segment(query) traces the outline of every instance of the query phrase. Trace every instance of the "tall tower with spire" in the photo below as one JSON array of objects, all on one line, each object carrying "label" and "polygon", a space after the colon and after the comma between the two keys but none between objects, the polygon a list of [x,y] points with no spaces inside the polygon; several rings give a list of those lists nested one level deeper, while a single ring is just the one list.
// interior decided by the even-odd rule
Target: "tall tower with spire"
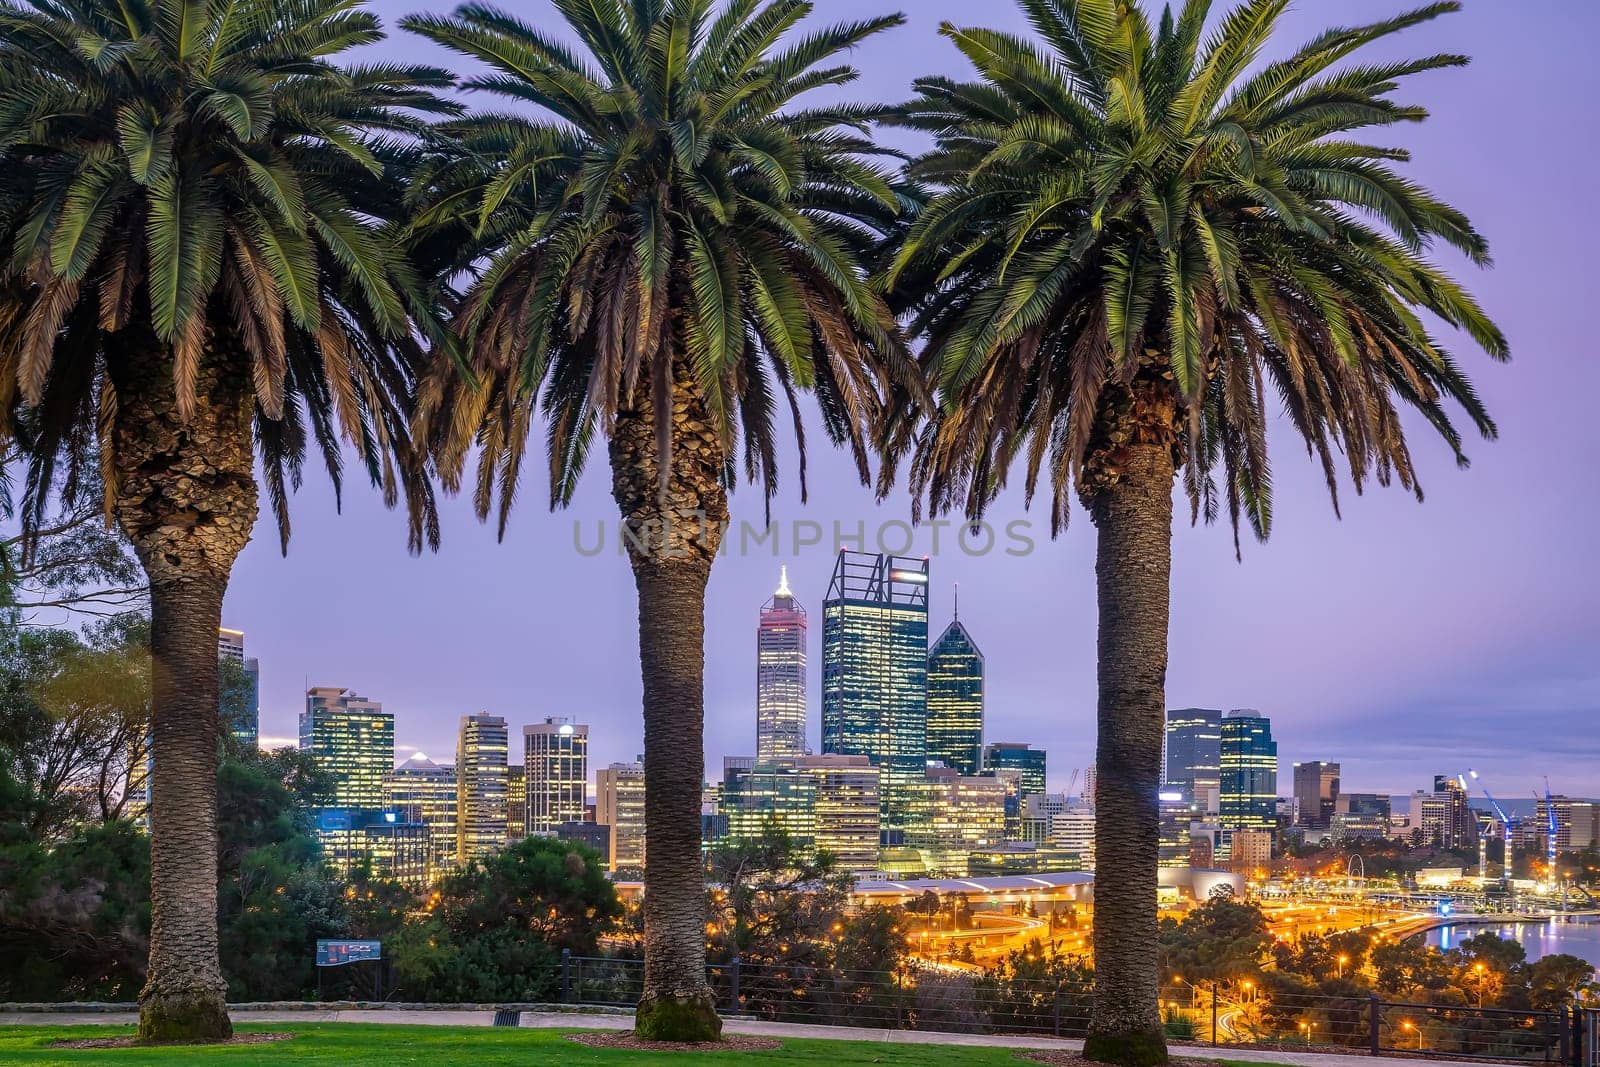
[{"label": "tall tower with spire", "polygon": [[807,615],[789,589],[786,566],[781,568],[779,588],[761,609],[757,633],[756,756],[758,763],[798,759],[806,754],[806,669]]},{"label": "tall tower with spire", "polygon": [[938,761],[966,776],[976,775],[980,769],[984,715],[984,657],[959,618],[959,590],[957,586],[953,619],[929,652],[927,670],[927,758]]}]

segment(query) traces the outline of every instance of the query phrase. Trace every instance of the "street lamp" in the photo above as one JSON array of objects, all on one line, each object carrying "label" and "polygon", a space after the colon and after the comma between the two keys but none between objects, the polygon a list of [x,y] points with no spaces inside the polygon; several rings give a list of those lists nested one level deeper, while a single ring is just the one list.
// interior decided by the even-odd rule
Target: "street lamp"
[{"label": "street lamp", "polygon": [[[1410,1020],[1403,1020],[1401,1024],[1403,1030],[1409,1034],[1416,1031],[1416,1028]],[[1417,1032],[1417,1049],[1421,1050],[1421,1037],[1420,1032]]]},{"label": "street lamp", "polygon": [[1349,962],[1349,957],[1345,954],[1341,954],[1337,957],[1338,967],[1338,977],[1342,979],[1343,966]]}]

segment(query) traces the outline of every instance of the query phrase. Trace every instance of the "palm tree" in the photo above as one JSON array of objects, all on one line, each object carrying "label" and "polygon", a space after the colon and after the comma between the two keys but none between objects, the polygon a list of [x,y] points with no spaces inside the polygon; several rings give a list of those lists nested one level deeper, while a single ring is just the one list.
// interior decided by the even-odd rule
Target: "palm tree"
[{"label": "palm tree", "polygon": [[1227,516],[1265,539],[1271,526],[1271,483],[1265,429],[1273,393],[1336,493],[1336,465],[1345,464],[1355,487],[1395,480],[1420,495],[1400,411],[1414,407],[1464,465],[1460,437],[1445,406],[1452,400],[1486,438],[1495,428],[1454,361],[1420,316],[1423,310],[1461,330],[1496,360],[1508,356],[1505,338],[1466,293],[1424,255],[1438,240],[1486,266],[1488,248],[1463,215],[1396,172],[1405,151],[1363,142],[1359,131],[1425,117],[1391,96],[1405,77],[1467,62],[1447,54],[1353,66],[1340,62],[1359,48],[1457,8],[1442,2],[1373,25],[1327,31],[1281,60],[1258,63],[1288,0],[1249,0],[1218,19],[1208,35],[1209,2],[1191,0],[1154,27],[1130,0],[1020,0],[1040,43],[986,30],[942,28],[978,71],[975,81],[922,78],[902,120],[933,135],[936,145],[911,171],[937,191],[910,231],[891,273],[913,306],[911,332],[927,339],[923,357],[940,391],[940,406],[919,430],[901,425],[892,447],[910,449],[913,491],[931,510],[981,515],[1020,458],[1028,500],[1044,475],[1052,495],[1052,532],[1065,526],[1075,492],[1096,527],[1099,623],[1095,945],[1096,996],[1086,1055],[1107,1062],[1148,1065],[1166,1059],[1158,1006],[1156,883],[1159,785],[1167,647],[1173,480],[1180,471],[1193,518]]},{"label": "palm tree", "polygon": [[86,456],[96,455],[107,509],[130,538],[149,582],[153,671],[152,934],[138,1036],[146,1040],[217,1040],[229,1034],[216,928],[217,632],[227,577],[257,518],[256,458],[286,547],[288,490],[299,485],[307,446],[315,443],[338,487],[341,439],[353,447],[389,502],[406,493],[414,545],[437,538],[424,465],[408,448],[413,314],[425,321],[432,303],[383,222],[400,210],[399,177],[414,153],[400,143],[421,129],[412,112],[451,111],[431,91],[450,82],[444,71],[406,66],[336,67],[329,57],[381,37],[376,18],[348,0],[35,0],[31,8],[0,4],[0,418],[0,456],[19,448],[27,459],[21,511],[36,523],[57,493],[76,498],[95,480]]},{"label": "palm tree", "polygon": [[458,488],[469,449],[481,449],[474,497],[481,518],[496,507],[503,534],[532,430],[544,416],[552,508],[569,504],[597,433],[606,439],[613,492],[638,591],[646,782],[645,984],[635,1023],[641,1036],[700,1041],[721,1031],[705,978],[703,864],[701,850],[704,593],[739,473],[775,493],[779,404],[787,406],[803,451],[798,391],[815,393],[828,435],[852,448],[863,482],[887,386],[897,373],[915,386],[917,368],[899,342],[892,314],[866,280],[871,261],[904,204],[864,130],[882,109],[855,105],[789,106],[807,90],[850,82],[857,74],[838,54],[902,20],[896,15],[832,27],[783,43],[812,5],[798,0],[733,0],[714,13],[711,0],[637,0],[596,4],[557,1],[579,51],[506,14],[477,4],[449,17],[414,16],[404,26],[486,64],[492,71],[464,84],[546,110],[555,122],[488,114],[455,123],[416,220],[420,231],[456,233],[464,265],[480,265],[455,319],[461,343],[426,382],[418,409],[447,489]]}]

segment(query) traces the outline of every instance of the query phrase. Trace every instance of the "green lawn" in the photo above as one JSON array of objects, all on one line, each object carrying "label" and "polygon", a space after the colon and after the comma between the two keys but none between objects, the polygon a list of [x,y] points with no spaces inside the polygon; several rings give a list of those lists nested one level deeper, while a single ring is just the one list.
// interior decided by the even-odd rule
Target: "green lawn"
[{"label": "green lawn", "polygon": [[172,1062],[238,1065],[305,1063],[358,1067],[364,1064],[423,1064],[434,1067],[457,1064],[485,1067],[538,1064],[581,1065],[629,1064],[686,1067],[703,1062],[870,1064],[993,1067],[1023,1064],[1010,1049],[805,1039],[785,1039],[781,1049],[768,1052],[735,1052],[691,1055],[593,1049],[565,1040],[563,1032],[533,1029],[309,1023],[285,1023],[274,1025],[251,1024],[239,1027],[240,1032],[267,1030],[288,1031],[298,1035],[291,1040],[254,1046],[130,1049],[55,1049],[47,1046],[57,1040],[130,1034],[128,1026],[0,1027],[0,1063],[23,1065],[143,1065]]}]

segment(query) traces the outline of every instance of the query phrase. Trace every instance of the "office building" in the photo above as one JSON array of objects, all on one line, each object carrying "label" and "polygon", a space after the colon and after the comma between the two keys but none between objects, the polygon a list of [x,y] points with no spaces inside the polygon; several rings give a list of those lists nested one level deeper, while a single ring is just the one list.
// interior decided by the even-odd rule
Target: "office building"
[{"label": "office building", "polygon": [[1168,710],[1166,717],[1165,748],[1165,783],[1169,789],[1185,791],[1193,802],[1209,813],[1217,811],[1220,798],[1221,772],[1221,733],[1222,711],[1215,709],[1188,708]]},{"label": "office building", "polygon": [[1019,774],[1022,799],[1045,792],[1046,774],[1046,752],[1021,743],[1007,742],[994,742],[985,747],[983,758],[983,768],[986,773],[1002,770],[1016,770]]},{"label": "office building", "polygon": [[1381,839],[1389,836],[1391,821],[1391,801],[1387,794],[1353,793],[1341,792],[1336,799],[1335,810],[1330,822],[1329,832],[1335,843],[1355,839]]},{"label": "office building", "polygon": [[756,760],[766,762],[798,758],[806,753],[807,692],[806,687],[807,648],[807,614],[789,589],[785,567],[780,570],[780,583],[775,593],[760,610],[757,634],[757,725]]},{"label": "office building", "polygon": [[635,874],[643,871],[646,860],[646,847],[644,813],[645,781],[642,762],[612,764],[596,772],[596,822],[609,828],[607,856],[609,870]]},{"label": "office building", "polygon": [[927,760],[940,762],[960,775],[975,776],[983,767],[981,750],[984,724],[985,658],[959,618],[958,601],[955,616],[929,651],[927,666]]},{"label": "office building", "polygon": [[457,781],[454,766],[439,766],[424,754],[416,753],[394,769],[384,780],[382,809],[395,813],[400,823],[423,825],[429,841],[430,882],[445,870],[455,867],[457,856]]},{"label": "office building", "polygon": [[726,836],[731,842],[759,840],[776,832],[785,833],[796,852],[809,856],[815,847],[816,829],[816,779],[791,762],[765,763],[735,757],[725,760],[718,810],[726,819]]},{"label": "office building", "polygon": [[1272,832],[1277,828],[1277,744],[1272,738],[1270,719],[1252,710],[1241,709],[1229,712],[1221,721],[1220,759],[1221,781],[1218,821],[1225,830],[1251,829]]},{"label": "office building", "polygon": [[1192,838],[1195,824],[1204,822],[1207,814],[1186,790],[1168,786],[1159,795],[1159,816],[1158,865],[1162,867],[1181,868],[1190,866]]},{"label": "office building", "polygon": [[801,758],[795,766],[813,779],[813,826],[816,851],[831,854],[838,869],[859,874],[876,870],[878,865],[881,821],[880,771],[864,756],[818,755]]},{"label": "office building", "polygon": [[1471,810],[1467,791],[1454,775],[1435,775],[1433,793],[1417,792],[1411,798],[1409,823],[1410,835],[1423,843],[1447,849],[1461,848],[1476,844],[1477,820]]},{"label": "office building", "polygon": [[552,834],[557,840],[579,842],[596,852],[603,860],[610,855],[610,827],[593,821],[571,821],[561,823],[553,828]]},{"label": "office building", "polygon": [[525,766],[508,762],[507,774],[506,837],[508,843],[519,841],[527,836],[527,811]]},{"label": "office building", "polygon": [[349,689],[333,687],[314,687],[307,691],[306,707],[299,718],[299,746],[329,778],[329,789],[314,799],[317,808],[378,809],[382,804],[383,782],[394,768],[394,715],[383,712],[381,703],[365,699]]},{"label": "office building", "polygon": [[455,770],[457,779],[457,860],[461,866],[496,852],[505,844],[507,827],[509,733],[506,718],[480,713],[462,716],[459,723]]},{"label": "office building", "polygon": [[903,832],[904,845],[920,854],[924,871],[935,876],[967,877],[970,858],[973,853],[989,852],[1003,845],[1006,837],[1005,782],[995,777],[963,776],[948,767],[928,766],[924,780],[915,785],[908,819]]},{"label": "office building", "polygon": [[585,821],[589,727],[560,717],[548,717],[541,723],[523,727],[525,755],[527,806],[527,832],[531,835],[551,835],[560,823]]},{"label": "office building", "polygon": [[254,751],[259,745],[259,713],[260,669],[258,659],[246,656],[244,631],[219,627],[218,646],[219,662],[233,664],[232,668],[224,668],[221,679],[220,709],[223,725],[244,748]]},{"label": "office building", "polygon": [[1050,821],[1050,843],[1063,850],[1079,856],[1082,869],[1093,870],[1095,865],[1095,813],[1093,808],[1079,804],[1053,815]]},{"label": "office building", "polygon": [[376,878],[397,881],[413,888],[426,887],[433,875],[430,840],[427,828],[419,823],[403,821],[395,811],[330,808],[321,810],[317,815],[316,830],[322,858],[341,879],[347,880],[364,869]]},{"label": "office building", "polygon": [[922,781],[927,760],[928,560],[842,550],[839,555],[824,605],[822,727],[823,754],[867,756],[880,770],[880,792],[885,830],[904,828],[913,792]]},{"label": "office building", "polygon": [[1298,810],[1298,825],[1310,830],[1325,830],[1329,828],[1336,809],[1340,788],[1340,764],[1322,761],[1293,764],[1295,802]]}]

